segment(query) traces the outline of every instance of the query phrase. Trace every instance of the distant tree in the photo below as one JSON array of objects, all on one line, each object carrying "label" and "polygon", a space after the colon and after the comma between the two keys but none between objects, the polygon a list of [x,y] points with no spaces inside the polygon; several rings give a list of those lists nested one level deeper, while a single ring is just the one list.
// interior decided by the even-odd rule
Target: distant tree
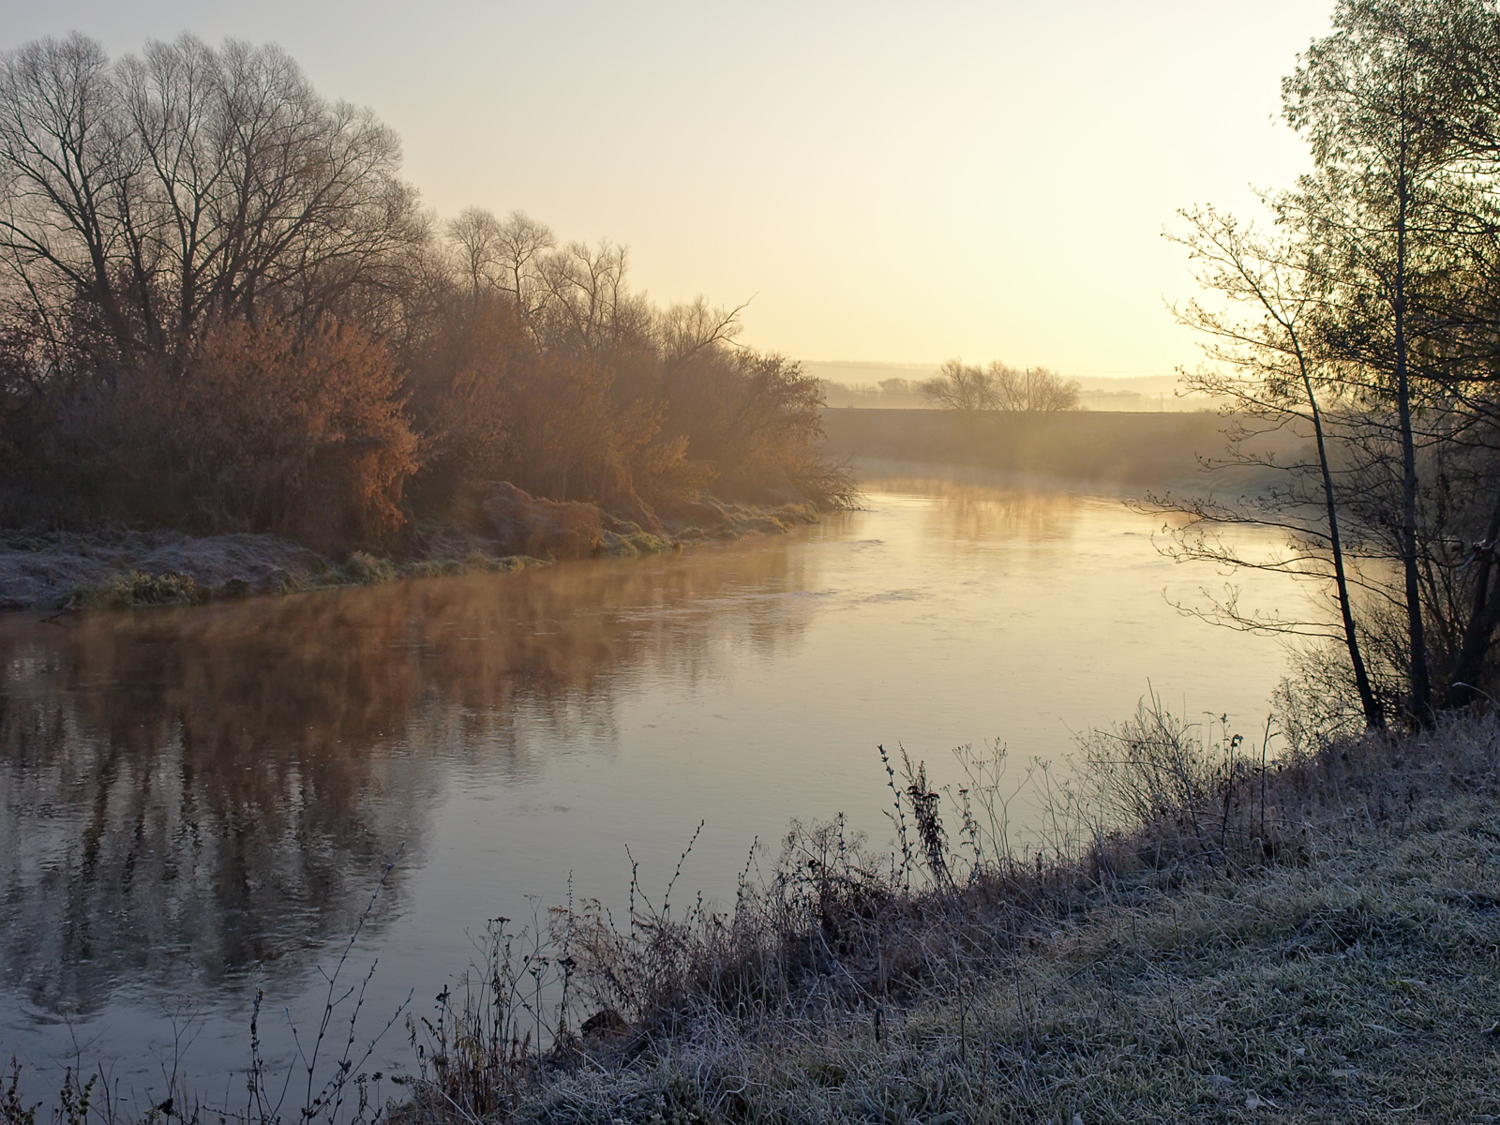
[{"label": "distant tree", "polygon": [[944,362],[936,376],[921,383],[921,393],[926,401],[937,406],[967,412],[995,409],[997,401],[992,374],[977,366],[964,364],[957,358]]},{"label": "distant tree", "polygon": [[921,384],[921,392],[927,401],[938,406],[965,411],[1051,412],[1077,409],[1081,388],[1076,381],[1069,381],[1044,368],[1013,369],[999,362],[992,362],[986,370],[954,359],[942,365],[937,376]]},{"label": "distant tree", "polygon": [[1050,412],[1072,410],[1078,408],[1081,389],[1077,382],[1064,379],[1056,373],[1044,368],[1029,368],[1019,371],[997,363],[991,363],[989,373],[996,403],[994,409],[1024,412]]}]

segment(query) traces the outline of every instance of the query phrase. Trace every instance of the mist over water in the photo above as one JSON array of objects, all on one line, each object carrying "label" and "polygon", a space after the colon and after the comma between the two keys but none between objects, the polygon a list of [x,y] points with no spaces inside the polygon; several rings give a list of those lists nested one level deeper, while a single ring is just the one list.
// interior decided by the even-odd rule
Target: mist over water
[{"label": "mist over water", "polygon": [[[729,901],[754,839],[774,849],[788,822],[844,815],[879,844],[889,837],[877,743],[926,760],[938,784],[959,779],[950,749],[1000,738],[1018,764],[1039,756],[1063,771],[1074,732],[1126,716],[1150,686],[1189,717],[1210,710],[1256,740],[1285,657],[1275,640],[1216,630],[1169,605],[1224,577],[1163,559],[1151,544],[1156,522],[1111,499],[941,479],[867,481],[866,507],[801,531],[661,556],[172,610],[0,622],[0,1044],[29,1067],[54,1072],[71,1059],[108,1062],[126,1089],[163,1088],[162,1068],[177,1065],[211,1097],[248,1058],[250,1005],[257,985],[267,993],[261,1027],[274,1063],[290,1059],[288,1017],[303,1030],[314,1024],[332,964],[391,856],[400,856],[345,971],[353,982],[378,958],[361,1025],[371,1034],[413,989],[416,1012],[474,956],[471,940],[497,914],[524,921],[573,895],[624,905],[633,857],[646,892],[659,895],[700,820],[706,822],[674,894]],[[1244,600],[1285,607],[1301,595],[1281,580],[1259,575]],[[406,1056],[399,1030],[381,1043],[381,1066]]]}]

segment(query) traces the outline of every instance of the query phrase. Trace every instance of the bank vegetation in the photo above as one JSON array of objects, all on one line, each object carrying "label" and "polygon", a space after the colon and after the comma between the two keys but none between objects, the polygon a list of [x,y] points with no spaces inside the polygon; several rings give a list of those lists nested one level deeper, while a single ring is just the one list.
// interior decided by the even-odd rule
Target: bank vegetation
[{"label": "bank vegetation", "polygon": [[540,502],[592,505],[600,518],[650,533],[708,492],[728,501],[822,507],[847,501],[850,482],[821,452],[818,384],[787,359],[739,344],[740,310],[694,302],[662,309],[630,286],[624,247],[562,240],[528,216],[471,209],[446,222],[428,212],[402,175],[399,139],[368,110],[322,97],[282,50],[230,40],[216,48],[188,36],[112,60],[95,41],[77,35],[29,43],[0,56],[0,526],[47,532],[111,525],[211,534],[272,533],[327,552],[401,552],[434,526],[492,531],[485,509],[502,481]]}]

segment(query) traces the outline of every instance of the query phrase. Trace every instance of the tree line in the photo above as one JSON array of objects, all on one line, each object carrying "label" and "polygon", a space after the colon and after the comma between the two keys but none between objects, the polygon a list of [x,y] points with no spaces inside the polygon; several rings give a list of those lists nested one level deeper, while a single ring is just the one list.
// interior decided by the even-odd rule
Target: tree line
[{"label": "tree line", "polygon": [[0,523],[70,525],[112,519],[212,530],[271,530],[342,547],[389,541],[415,520],[454,518],[492,481],[506,480],[553,500],[587,500],[638,523],[708,487],[729,498],[839,503],[849,483],[820,453],[819,391],[796,363],[739,345],[740,310],[698,302],[661,309],[628,284],[626,250],[609,243],[560,242],[548,227],[517,212],[502,218],[477,208],[440,223],[400,175],[400,140],[368,110],[322,97],[283,50],[231,41],[214,48],[188,35],[114,60],[94,41],[79,35],[28,43],[0,58]]},{"label": "tree line", "polygon": [[[1201,332],[1209,363],[1187,376],[1191,388],[1232,398],[1231,460],[1277,469],[1277,484],[1262,494],[1233,500],[1167,504],[1190,515],[1177,548],[1193,556],[1284,570],[1314,578],[1330,600],[1334,629],[1246,613],[1231,597],[1209,612],[1235,624],[1325,635],[1331,643],[1316,692],[1349,699],[1364,726],[1426,725],[1443,709],[1468,706],[1497,692],[1496,631],[1500,624],[1500,87],[1500,11],[1492,0],[1338,0],[1331,34],[1312,43],[1282,87],[1285,120],[1307,141],[1313,168],[1288,189],[1265,194],[1269,222],[1257,228],[1211,207],[1186,211],[1173,237],[1185,246],[1210,299],[1178,309],[1180,319]],[[1255,524],[1285,531],[1290,550],[1273,560],[1245,558],[1213,533],[1223,524]],[[1259,435],[1291,427],[1308,436],[1311,454],[1292,464],[1256,452]]]}]

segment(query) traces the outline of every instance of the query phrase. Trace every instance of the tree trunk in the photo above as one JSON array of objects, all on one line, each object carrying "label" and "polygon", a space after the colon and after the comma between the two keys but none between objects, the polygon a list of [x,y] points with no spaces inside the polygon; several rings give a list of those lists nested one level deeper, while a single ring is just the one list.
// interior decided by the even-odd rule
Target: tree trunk
[{"label": "tree trunk", "polygon": [[1422,612],[1416,539],[1416,501],[1418,484],[1411,414],[1411,392],[1405,332],[1406,242],[1410,188],[1407,165],[1409,141],[1405,133],[1407,126],[1403,119],[1397,178],[1397,245],[1393,310],[1397,400],[1403,464],[1403,497],[1401,545],[1407,615],[1410,671],[1410,707],[1412,718],[1419,726],[1430,726],[1434,718]]},{"label": "tree trunk", "polygon": [[1315,392],[1299,347],[1298,359],[1311,410],[1322,482],[1338,598],[1344,635],[1367,728],[1374,730],[1385,730],[1385,721],[1383,707],[1373,691],[1359,645],[1348,587],[1334,492],[1321,415]]}]

